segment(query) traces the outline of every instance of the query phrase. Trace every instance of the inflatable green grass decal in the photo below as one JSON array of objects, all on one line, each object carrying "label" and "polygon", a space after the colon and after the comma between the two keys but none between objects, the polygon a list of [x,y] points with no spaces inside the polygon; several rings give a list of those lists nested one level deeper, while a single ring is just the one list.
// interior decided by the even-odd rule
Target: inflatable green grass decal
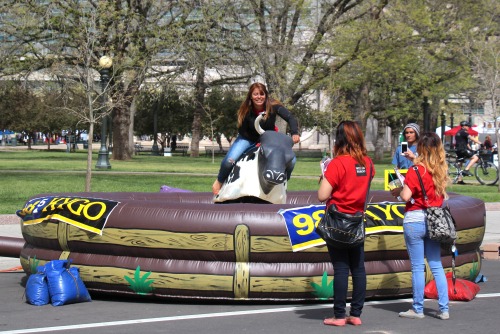
[{"label": "inflatable green grass decal", "polygon": [[469,271],[470,274],[469,275],[471,281],[474,282],[475,277],[477,277],[478,273],[478,262],[475,262],[474,260],[472,268]]},{"label": "inflatable green grass decal", "polygon": [[328,281],[328,276],[326,271],[323,273],[321,285],[320,285],[316,283],[312,282],[310,284],[314,289],[313,294],[321,300],[326,300],[332,297],[333,295],[333,286],[334,280],[332,279],[329,284]]},{"label": "inflatable green grass decal", "polygon": [[155,281],[151,279],[149,281],[148,278],[151,273],[152,272],[145,273],[141,278],[140,267],[141,266],[138,266],[135,271],[134,277],[133,279],[127,276],[123,277],[129,282],[130,286],[131,289],[138,294],[143,295],[150,293],[151,293],[154,288],[150,285]]},{"label": "inflatable green grass decal", "polygon": [[38,259],[37,260],[35,255],[32,260],[29,256],[28,258],[28,261],[30,269],[30,271],[32,274],[36,274],[38,271],[39,262],[41,262]]}]

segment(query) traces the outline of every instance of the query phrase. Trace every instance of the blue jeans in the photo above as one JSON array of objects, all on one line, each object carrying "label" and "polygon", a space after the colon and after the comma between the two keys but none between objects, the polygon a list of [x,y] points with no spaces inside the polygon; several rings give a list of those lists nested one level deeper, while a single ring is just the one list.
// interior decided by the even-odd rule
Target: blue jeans
[{"label": "blue jeans", "polygon": [[433,241],[428,238],[427,227],[425,221],[417,222],[404,222],[403,226],[405,242],[411,263],[412,275],[413,297],[413,308],[416,313],[423,313],[424,305],[425,271],[425,267],[424,256],[425,256],[435,280],[438,294],[438,304],[441,312],[448,312],[449,308],[448,286],[441,260],[441,250],[439,242]]},{"label": "blue jeans", "polygon": [[349,249],[339,249],[328,246],[328,250],[334,269],[334,303],[333,305],[335,318],[341,319],[346,317],[346,303],[348,288],[348,283],[349,271],[351,272],[353,288],[351,301],[350,316],[360,317],[364,304],[366,292],[366,273],[364,263],[365,254],[364,253],[364,244],[357,247]]},{"label": "blue jeans", "polygon": [[[239,158],[247,151],[255,147],[257,143],[249,140],[239,135],[232,144],[228,152],[222,161],[221,164],[217,179],[220,183],[224,183],[231,171],[234,165]],[[296,162],[296,157],[294,157],[292,161],[292,166],[288,176],[287,176],[289,180],[292,171]]]},{"label": "blue jeans", "polygon": [[220,169],[218,174],[217,179],[220,183],[224,183],[231,171],[236,161],[248,150],[256,146],[256,142],[251,141],[242,137],[239,135],[232,144],[228,152],[222,161]]}]

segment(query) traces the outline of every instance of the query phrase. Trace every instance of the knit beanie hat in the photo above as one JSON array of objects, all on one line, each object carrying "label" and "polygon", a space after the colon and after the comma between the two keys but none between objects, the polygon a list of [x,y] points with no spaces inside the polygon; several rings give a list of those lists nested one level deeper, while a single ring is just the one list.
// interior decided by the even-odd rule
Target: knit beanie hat
[{"label": "knit beanie hat", "polygon": [[418,124],[414,123],[410,123],[408,124],[404,127],[403,132],[404,132],[406,128],[410,128],[414,130],[416,132],[417,138],[417,140],[420,136],[420,128]]}]

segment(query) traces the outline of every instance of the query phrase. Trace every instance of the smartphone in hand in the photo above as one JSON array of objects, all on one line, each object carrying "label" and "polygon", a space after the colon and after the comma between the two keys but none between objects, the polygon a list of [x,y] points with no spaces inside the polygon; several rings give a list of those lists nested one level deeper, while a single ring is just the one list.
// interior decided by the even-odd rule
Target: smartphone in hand
[{"label": "smartphone in hand", "polygon": [[401,142],[401,154],[404,154],[408,149],[408,143],[406,142]]}]

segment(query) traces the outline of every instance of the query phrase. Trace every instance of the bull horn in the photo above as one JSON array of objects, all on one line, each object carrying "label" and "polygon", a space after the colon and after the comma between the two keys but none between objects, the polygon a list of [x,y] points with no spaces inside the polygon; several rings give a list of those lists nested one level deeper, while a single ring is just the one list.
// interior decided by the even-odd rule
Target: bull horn
[{"label": "bull horn", "polygon": [[314,128],[304,137],[301,137],[300,142],[301,143],[312,137],[317,128],[317,126],[312,127]]},{"label": "bull horn", "polygon": [[260,114],[259,114],[255,120],[254,125],[257,132],[261,135],[265,132],[265,130],[261,128],[260,124],[260,120],[262,119],[265,114],[264,112]]},{"label": "bull horn", "polygon": [[[257,132],[261,135],[266,131],[262,129],[260,125],[260,121],[263,117],[265,114],[265,112],[259,114],[255,120],[254,125]],[[315,125],[308,135],[300,139],[300,143],[312,137],[317,128],[317,126]]]}]

